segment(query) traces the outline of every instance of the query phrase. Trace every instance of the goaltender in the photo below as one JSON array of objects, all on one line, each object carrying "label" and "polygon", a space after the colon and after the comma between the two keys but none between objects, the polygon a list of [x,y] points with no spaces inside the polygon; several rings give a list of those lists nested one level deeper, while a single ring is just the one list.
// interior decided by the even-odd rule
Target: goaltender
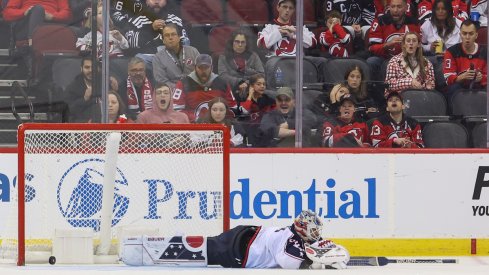
[{"label": "goaltender", "polygon": [[201,242],[195,241],[197,237],[176,236],[169,238],[147,237],[138,237],[128,238],[124,240],[121,258],[123,262],[129,265],[153,265],[157,264],[190,266],[201,265],[220,265],[224,267],[241,268],[274,268],[297,269],[345,269],[350,257],[348,251],[342,246],[336,244],[329,240],[322,239],[321,235],[323,224],[319,217],[313,212],[309,210],[303,210],[298,216],[292,225],[282,228],[255,226],[238,226],[217,236],[204,238],[200,237]]}]

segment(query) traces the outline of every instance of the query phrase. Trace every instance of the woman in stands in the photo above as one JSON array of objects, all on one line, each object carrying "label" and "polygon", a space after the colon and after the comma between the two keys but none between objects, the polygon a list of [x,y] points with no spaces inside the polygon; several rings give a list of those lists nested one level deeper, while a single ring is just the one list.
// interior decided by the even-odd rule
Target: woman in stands
[{"label": "woman in stands", "polygon": [[107,97],[108,103],[108,123],[131,123],[132,121],[127,119],[126,112],[127,108],[120,96],[116,91],[112,90],[111,89],[108,93]]},{"label": "woman in stands", "polygon": [[260,124],[262,118],[264,114],[276,108],[276,102],[274,98],[265,93],[266,87],[266,82],[264,74],[254,74],[249,79],[249,87],[247,90],[247,96],[245,101],[239,103],[248,113],[243,115],[238,119],[242,122],[245,129],[248,134],[248,143],[253,144],[255,135],[254,134],[257,130]]},{"label": "woman in stands", "polygon": [[209,101],[208,106],[209,109],[205,116],[200,120],[198,121],[199,123],[222,124],[226,126],[230,129],[231,141],[231,147],[246,147],[247,144],[246,139],[246,135],[244,130],[235,120],[230,118],[228,114],[232,114],[228,104],[224,98],[220,97],[216,97]]},{"label": "woman in stands", "polygon": [[459,34],[462,21],[454,17],[452,3],[447,0],[435,0],[433,5],[435,10],[431,13],[431,18],[423,23],[421,27],[422,35],[422,43],[425,54],[432,55],[443,55],[446,49],[456,44],[461,42],[460,34]]},{"label": "woman in stands", "polygon": [[414,32],[409,32],[405,34],[401,43],[402,49],[401,53],[391,58],[388,64],[385,82],[389,86],[385,91],[385,96],[392,92],[397,92],[399,93],[407,89],[425,89],[429,90],[434,89],[435,85],[433,65],[423,56],[423,52],[419,35]]},{"label": "woman in stands", "polygon": [[219,56],[218,65],[218,74],[220,75],[230,84],[233,91],[237,96],[237,101],[244,101],[248,95],[249,80],[252,75],[259,73],[264,73],[264,68],[261,60],[257,54],[252,50],[254,44],[247,31],[243,29],[236,29],[231,35],[229,40],[227,41],[224,53]]},{"label": "woman in stands", "polygon": [[[109,35],[109,56],[114,57],[120,57],[124,56],[123,50],[130,48],[128,42],[124,36],[115,28],[111,19],[109,19],[110,28]],[[103,20],[103,13],[102,2],[99,2],[97,9],[97,56],[101,57],[102,55],[101,49],[103,36],[102,32]],[[90,31],[82,38],[78,38],[76,43],[76,47],[82,52],[90,52],[92,44],[92,35]]]}]

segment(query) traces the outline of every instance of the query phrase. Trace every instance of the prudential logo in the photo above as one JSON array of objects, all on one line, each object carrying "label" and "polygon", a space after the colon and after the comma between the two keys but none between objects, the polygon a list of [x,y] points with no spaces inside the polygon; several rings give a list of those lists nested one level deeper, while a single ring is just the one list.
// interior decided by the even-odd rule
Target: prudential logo
[{"label": "prudential logo", "polygon": [[[57,201],[58,207],[65,219],[74,227],[91,227],[96,231],[100,231],[100,220],[102,204],[103,186],[103,172],[104,160],[95,158],[91,158],[77,162],[68,169],[63,175],[58,185],[57,192]],[[112,226],[116,225],[127,212],[129,205],[129,199],[123,191],[127,189],[128,183],[123,173],[118,168],[115,183],[114,203],[112,213]]]}]

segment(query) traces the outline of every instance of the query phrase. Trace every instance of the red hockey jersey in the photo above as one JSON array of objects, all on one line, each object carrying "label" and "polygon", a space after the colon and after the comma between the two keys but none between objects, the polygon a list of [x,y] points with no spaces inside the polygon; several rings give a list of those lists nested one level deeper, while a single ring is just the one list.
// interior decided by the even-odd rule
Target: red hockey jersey
[{"label": "red hockey jersey", "polygon": [[360,147],[353,138],[360,140],[363,144],[363,147],[369,147],[370,143],[367,126],[365,122],[359,122],[354,120],[351,122],[347,123],[337,118],[335,118],[326,120],[323,124],[322,139],[322,145],[325,147]]},{"label": "red hockey jersey", "polygon": [[190,121],[194,122],[205,115],[208,110],[208,102],[215,97],[222,97],[227,101],[231,109],[235,109],[237,105],[230,87],[223,78],[219,76],[215,76],[210,85],[206,86],[202,85],[197,82],[190,76],[186,76],[185,78],[177,82],[173,96],[174,109],[186,113]]},{"label": "red hockey jersey", "polygon": [[[478,51],[474,54],[468,54],[464,51],[461,43],[460,43],[453,46],[446,50],[444,57],[444,76],[446,80],[448,85],[450,85],[454,83],[457,76],[466,71],[469,70],[472,65],[476,70],[480,70],[483,76],[481,82],[475,86],[481,87],[485,87],[487,84],[487,63],[486,59],[487,53],[487,47],[478,44]],[[461,85],[465,86],[463,87],[468,87],[470,85],[470,81],[467,81]]]},{"label": "red hockey jersey", "polygon": [[411,31],[413,32],[420,33],[420,27],[417,23],[416,19],[412,17],[406,16],[402,25],[397,25],[392,22],[392,18],[389,13],[375,19],[370,30],[369,41],[369,51],[373,54],[381,57],[388,58],[398,54],[402,51],[400,43],[398,47],[394,47],[390,49],[384,49],[384,44],[392,40],[397,37],[402,36],[406,33]]},{"label": "red hockey jersey", "polygon": [[422,132],[420,124],[414,119],[409,117],[403,116],[403,120],[398,124],[390,117],[389,113],[386,113],[373,121],[370,132],[370,136],[372,143],[373,147],[385,147],[389,148],[396,147],[400,147],[394,143],[394,139],[399,138],[406,138],[412,141],[411,148],[424,148],[424,143],[422,137]]}]

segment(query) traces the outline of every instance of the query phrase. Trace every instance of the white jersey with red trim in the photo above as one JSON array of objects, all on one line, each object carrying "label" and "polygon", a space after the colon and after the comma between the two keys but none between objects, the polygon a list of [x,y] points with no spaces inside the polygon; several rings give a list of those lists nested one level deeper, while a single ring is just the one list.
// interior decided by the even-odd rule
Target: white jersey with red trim
[{"label": "white jersey with red trim", "polygon": [[268,227],[270,228],[261,227],[254,240],[251,240],[248,249],[248,254],[245,266],[247,268],[273,268],[298,269],[307,256],[304,250],[304,242],[300,236],[290,227],[278,228]]}]

